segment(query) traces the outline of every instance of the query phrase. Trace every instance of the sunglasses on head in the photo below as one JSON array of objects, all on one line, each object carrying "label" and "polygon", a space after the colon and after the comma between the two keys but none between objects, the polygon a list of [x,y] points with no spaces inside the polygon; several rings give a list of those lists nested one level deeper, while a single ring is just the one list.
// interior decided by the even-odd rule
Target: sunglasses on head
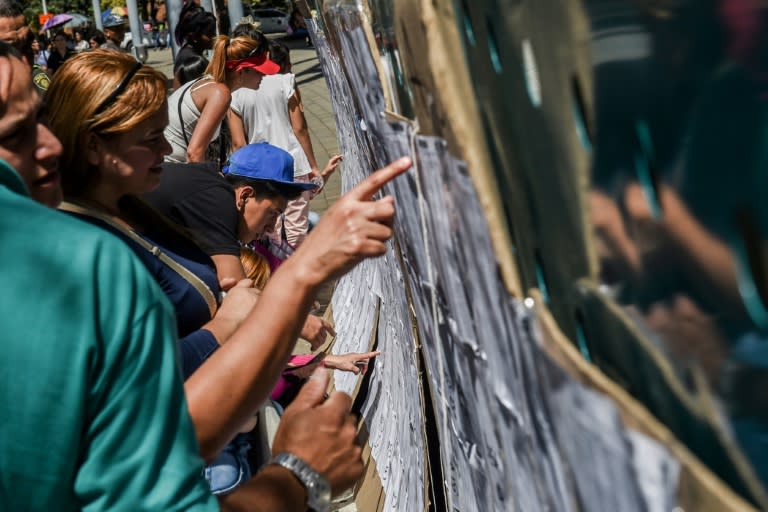
[{"label": "sunglasses on head", "polygon": [[130,81],[143,65],[141,61],[137,61],[135,65],[131,68],[127,74],[115,88],[111,94],[98,106],[94,112],[94,115],[101,113],[114,103],[117,99],[124,91]]}]

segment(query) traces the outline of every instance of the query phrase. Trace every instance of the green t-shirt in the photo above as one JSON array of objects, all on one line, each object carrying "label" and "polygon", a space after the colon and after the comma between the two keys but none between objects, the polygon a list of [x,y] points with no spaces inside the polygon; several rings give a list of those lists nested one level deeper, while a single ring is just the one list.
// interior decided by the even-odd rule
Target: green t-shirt
[{"label": "green t-shirt", "polygon": [[218,511],[218,506],[201,474],[203,468],[186,404],[178,365],[174,313],[158,286],[129,249],[111,234],[31,201],[18,175],[0,160],[0,326],[0,509],[11,511],[31,510],[72,511]]}]

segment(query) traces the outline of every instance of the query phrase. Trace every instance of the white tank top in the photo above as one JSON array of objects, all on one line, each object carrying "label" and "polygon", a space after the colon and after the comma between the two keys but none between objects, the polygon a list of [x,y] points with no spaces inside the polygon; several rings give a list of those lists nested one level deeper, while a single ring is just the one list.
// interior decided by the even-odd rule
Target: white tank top
[{"label": "white tank top", "polygon": [[[213,81],[208,80],[203,82],[193,81],[184,85],[175,91],[168,99],[169,123],[164,132],[165,137],[172,147],[172,154],[165,156],[165,161],[187,163],[187,147],[182,130],[182,121],[179,117],[179,111],[178,104],[183,95],[181,110],[183,121],[183,128],[188,140],[190,140],[201,114],[192,98],[192,92],[208,85],[213,85]],[[212,141],[219,137],[220,124],[212,137]]]}]

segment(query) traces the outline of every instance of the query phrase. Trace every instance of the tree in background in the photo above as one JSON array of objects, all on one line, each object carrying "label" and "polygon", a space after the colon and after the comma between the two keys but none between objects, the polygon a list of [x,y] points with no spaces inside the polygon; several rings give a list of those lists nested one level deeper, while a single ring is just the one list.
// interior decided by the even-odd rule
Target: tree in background
[{"label": "tree in background", "polygon": [[[57,14],[74,12],[83,14],[92,18],[93,16],[91,0],[47,0],[46,4],[49,12]],[[38,15],[43,13],[42,4],[42,0],[26,0],[25,16],[28,21],[32,25],[39,28]],[[161,0],[138,0],[139,11],[142,19],[149,19],[154,16],[160,4],[165,3]],[[102,11],[111,7],[125,7],[125,0],[100,0],[100,4]]]}]

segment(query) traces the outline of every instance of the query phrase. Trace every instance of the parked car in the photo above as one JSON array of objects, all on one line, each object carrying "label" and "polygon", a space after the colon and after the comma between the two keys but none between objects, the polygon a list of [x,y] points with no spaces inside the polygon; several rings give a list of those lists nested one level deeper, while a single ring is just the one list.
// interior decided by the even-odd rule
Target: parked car
[{"label": "parked car", "polygon": [[258,9],[254,9],[252,15],[254,21],[262,23],[259,29],[264,33],[285,32],[288,26],[289,16],[288,14],[280,10],[271,8],[260,8]]},{"label": "parked car", "polygon": [[135,57],[142,62],[146,62],[148,57],[148,50],[150,49],[152,42],[151,34],[148,34],[142,27],[142,40],[143,48],[135,47],[133,42],[132,33],[127,31],[120,46]]},{"label": "parked car", "polygon": [[[132,33],[129,28],[126,32],[120,47],[130,52],[131,52],[134,45],[132,37]],[[146,32],[142,26],[142,41],[143,45],[147,48],[151,47],[153,43],[152,42],[151,34]]]}]

